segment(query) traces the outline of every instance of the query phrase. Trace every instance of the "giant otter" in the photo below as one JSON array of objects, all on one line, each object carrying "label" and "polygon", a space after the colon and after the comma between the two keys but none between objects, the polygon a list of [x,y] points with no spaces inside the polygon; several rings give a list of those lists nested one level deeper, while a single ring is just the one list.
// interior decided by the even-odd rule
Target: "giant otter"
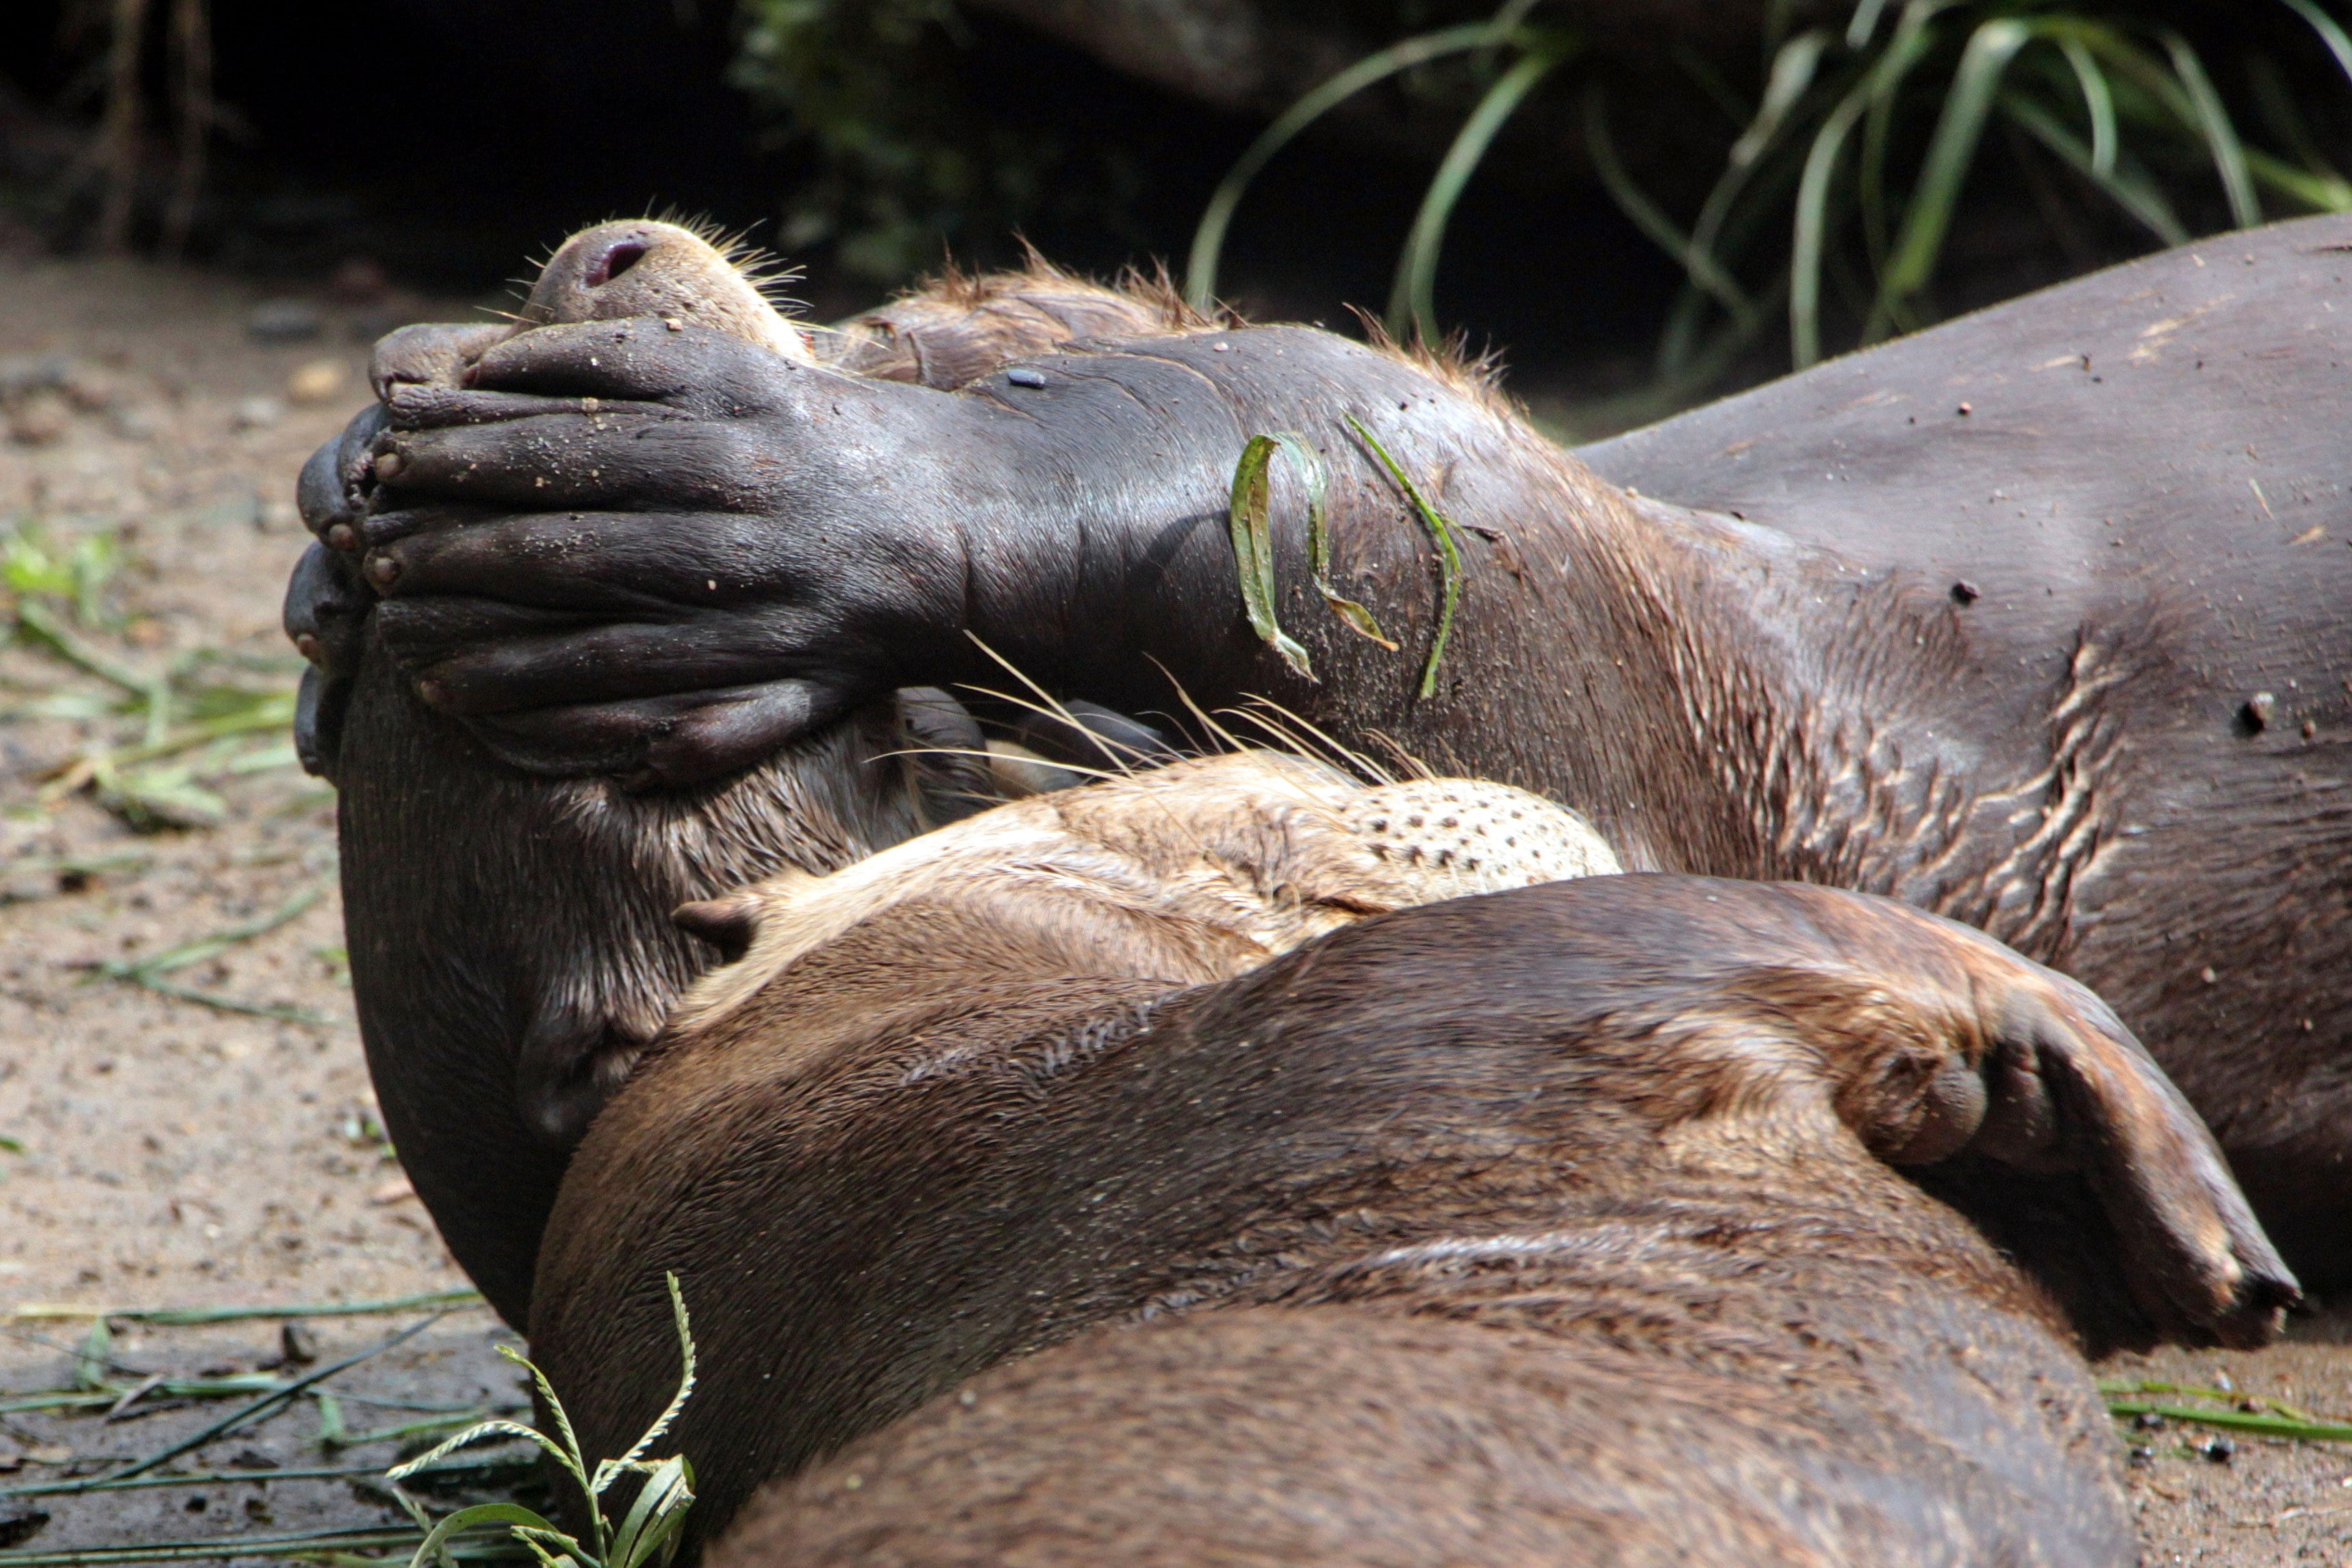
[{"label": "giant otter", "polygon": [[[2206,1115],[2293,1258],[2323,1283],[2352,1276],[2352,461],[2334,427],[2347,313],[2333,310],[2352,221],[2330,217],[2233,237],[2101,274],[1834,364],[1592,453],[1636,486],[1729,505],[1748,519],[1629,494],[1534,436],[1492,392],[1458,371],[1308,331],[1203,321],[1146,292],[1119,297],[1040,277],[940,289],[858,331],[837,364],[812,369],[688,321],[549,325],[487,348],[465,385],[395,384],[306,476],[305,511],[335,547],[298,584],[300,605],[380,591],[365,636],[314,640],[334,675],[313,683],[314,746],[332,750],[339,683],[359,664],[359,704],[340,731],[355,983],[377,1069],[416,1085],[446,1137],[400,1133],[404,1153],[470,1180],[512,1140],[509,1087],[530,1021],[522,978],[555,943],[484,949],[483,923],[530,918],[481,880],[446,893],[420,884],[415,837],[385,832],[420,746],[557,778],[688,822],[716,779],[901,687],[990,676],[971,632],[1056,691],[1133,711],[1170,707],[1170,675],[1204,707],[1267,692],[1349,742],[1377,731],[1450,769],[1502,778],[1578,807],[1635,868],[1805,880],[1884,893],[1970,921],[2109,994]],[[1330,465],[1338,577],[1405,646],[1393,655],[1349,633],[1304,593],[1304,505],[1278,474],[1274,518],[1282,623],[1313,657],[1310,686],[1250,633],[1223,526],[1234,461],[1253,434],[1303,431]],[[559,1158],[551,1153],[475,1215],[435,1203],[456,1251],[512,1315]],[[1363,435],[1378,439],[1456,527],[1466,585],[1433,695],[1418,697],[1438,593],[1430,536]],[[679,942],[646,922],[587,922],[576,937],[601,954]],[[658,964],[679,976],[696,961],[678,944]]]},{"label": "giant otter", "polygon": [[[1888,901],[1825,889],[1645,875],[1552,879],[1609,865],[1581,823],[1515,790],[1442,780],[1365,788],[1300,762],[1243,754],[1192,763],[997,808],[822,879],[793,875],[688,914],[745,955],[704,978],[578,1148],[547,1230],[530,1321],[531,1343],[590,1453],[620,1452],[664,1405],[677,1375],[664,1273],[679,1276],[699,1346],[698,1384],[669,1439],[697,1465],[696,1541],[719,1532],[761,1482],[837,1456],[760,1504],[715,1561],[734,1563],[1559,1562],[1559,1531],[1593,1531],[1609,1562],[2129,1563],[2135,1552],[2110,1426],[2074,1344],[2262,1342],[2294,1286],[2254,1225],[2203,1126],[2111,1013],[2085,990],[1969,930]],[[2037,1286],[1962,1216],[1965,1211],[2045,1277]]]}]

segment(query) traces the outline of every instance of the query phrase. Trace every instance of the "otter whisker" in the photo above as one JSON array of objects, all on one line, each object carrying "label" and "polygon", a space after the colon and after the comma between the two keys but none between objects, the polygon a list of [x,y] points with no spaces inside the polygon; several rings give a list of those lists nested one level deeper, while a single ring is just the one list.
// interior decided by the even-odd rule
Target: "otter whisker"
[{"label": "otter whisker", "polygon": [[[932,748],[912,748],[901,751],[877,753],[868,761],[877,761],[887,757],[907,757],[925,755],[970,757],[986,761],[997,760],[999,754],[984,750],[936,747]],[[1056,761],[1049,764],[1058,770],[1085,774],[1094,779],[1109,780],[1133,776],[1130,772],[1097,769]],[[974,795],[969,798],[992,798]]]},{"label": "otter whisker", "polygon": [[1386,784],[1400,782],[1367,755],[1341,742],[1320,727],[1271,699],[1252,693],[1244,706],[1219,710],[1255,725],[1293,749],[1335,766],[1342,766],[1374,783]]}]

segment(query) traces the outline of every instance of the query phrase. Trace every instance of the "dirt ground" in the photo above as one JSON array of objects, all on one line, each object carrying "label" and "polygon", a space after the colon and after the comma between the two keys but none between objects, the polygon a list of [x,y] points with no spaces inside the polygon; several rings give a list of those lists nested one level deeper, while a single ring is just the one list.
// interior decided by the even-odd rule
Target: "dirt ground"
[{"label": "dirt ground", "polygon": [[[291,766],[282,730],[256,728],[158,762],[218,799],[217,825],[143,831],[57,773],[93,748],[140,742],[125,690],[22,635],[0,651],[0,1547],[37,1552],[88,1545],[223,1539],[223,1556],[295,1531],[383,1526],[399,1516],[364,1476],[271,1479],[276,1470],[380,1468],[424,1437],[355,1437],[521,1404],[515,1372],[490,1352],[515,1339],[478,1306],[435,1318],[415,1338],[321,1384],[335,1403],[309,1398],[173,1461],[172,1468],[227,1479],[77,1496],[57,1487],[192,1436],[234,1403],[178,1404],[159,1387],[119,1413],[24,1410],[28,1396],[72,1387],[89,1318],[49,1309],[363,1304],[464,1288],[376,1126],[343,973],[331,793]],[[113,540],[119,563],[80,623],[64,596],[44,600],[79,641],[141,678],[178,667],[194,712],[289,691],[299,668],[277,628],[280,589],[304,539],[289,502],[299,464],[362,399],[366,339],[427,306],[379,296],[269,298],[235,280],[131,265],[0,258],[0,535],[16,563],[69,559],[79,541]],[[2352,1447],[2240,1437],[2225,1463],[2206,1457],[2201,1428],[2117,1428],[2151,1564],[2352,1563]],[[91,1376],[128,1387],[150,1375],[315,1371],[425,1319],[415,1312],[299,1318],[291,1363],[276,1320],[194,1328],[121,1321]],[[2103,1375],[2230,1387],[2342,1417],[2352,1411],[2352,1348],[2331,1319],[2272,1352],[2120,1357]],[[173,997],[121,976],[199,938],[270,926],[148,976],[253,1012]]]}]

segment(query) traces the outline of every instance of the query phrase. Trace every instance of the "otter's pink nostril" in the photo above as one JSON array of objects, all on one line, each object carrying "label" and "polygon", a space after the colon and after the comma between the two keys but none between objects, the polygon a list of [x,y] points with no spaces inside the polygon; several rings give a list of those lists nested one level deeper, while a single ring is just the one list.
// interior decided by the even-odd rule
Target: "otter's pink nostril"
[{"label": "otter's pink nostril", "polygon": [[584,285],[589,288],[598,287],[626,271],[646,254],[649,247],[643,240],[631,239],[618,242],[606,250],[588,269]]}]

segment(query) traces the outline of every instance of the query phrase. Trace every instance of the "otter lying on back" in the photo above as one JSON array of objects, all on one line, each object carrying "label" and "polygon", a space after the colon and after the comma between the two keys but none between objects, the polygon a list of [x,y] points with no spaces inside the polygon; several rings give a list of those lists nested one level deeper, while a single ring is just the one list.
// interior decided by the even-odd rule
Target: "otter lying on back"
[{"label": "otter lying on back", "polygon": [[[947,693],[922,687],[856,709],[743,773],[693,788],[640,795],[615,779],[541,779],[505,764],[420,699],[374,637],[373,592],[348,552],[379,476],[364,457],[341,465],[331,451],[305,469],[306,504],[349,511],[306,556],[289,592],[287,629],[311,659],[299,737],[312,770],[337,775],[348,945],[371,1074],[402,1159],[456,1258],[505,1318],[524,1321],[540,1231],[571,1146],[712,953],[671,923],[673,908],[789,868],[830,872],[1036,780],[1017,749],[992,741]],[[379,343],[372,379],[381,398],[419,417],[438,417],[489,345],[558,321],[614,321],[616,332],[715,328],[803,363],[813,356],[803,330],[771,306],[756,273],[691,229],[650,219],[584,229],[551,257],[513,324],[403,330]],[[1027,279],[958,280],[821,334],[828,363],[863,375],[942,384],[1079,332],[1160,330],[1166,318],[1134,298],[1042,270]],[[679,747],[722,742],[729,724],[772,719],[772,697],[746,688],[673,737]],[[728,612],[730,583],[711,577],[712,611]]]},{"label": "otter lying on back", "polygon": [[2295,1292],[2192,1112],[2096,997],[1974,931],[1890,901],[1815,888],[1579,873],[1611,864],[1577,818],[1517,791],[1440,780],[1367,790],[1292,760],[1246,755],[1192,763],[995,809],[824,879],[791,878],[686,913],[741,958],[703,980],[577,1151],[541,1251],[530,1338],[590,1452],[619,1452],[663,1405],[677,1374],[665,1272],[680,1276],[700,1352],[700,1383],[669,1440],[698,1468],[694,1531],[724,1564],[1969,1563],[2127,1564],[2136,1554],[2109,1424],[2076,1344],[2261,1342]]}]

